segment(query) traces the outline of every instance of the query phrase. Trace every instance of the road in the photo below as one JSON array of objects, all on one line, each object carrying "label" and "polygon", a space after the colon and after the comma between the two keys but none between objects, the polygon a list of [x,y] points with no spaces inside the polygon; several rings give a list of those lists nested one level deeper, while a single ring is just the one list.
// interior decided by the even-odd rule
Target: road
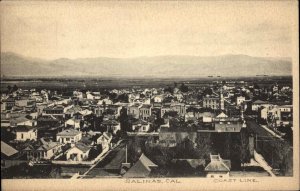
[{"label": "road", "polygon": [[258,125],[254,119],[246,117],[246,122],[247,126],[250,130],[252,132],[256,134],[260,137],[265,137],[263,138],[270,139],[276,141],[276,140],[280,141],[281,140],[277,137],[276,137],[266,130],[259,125]]},{"label": "road", "polygon": [[269,165],[274,169],[278,169],[280,170],[282,175],[290,175],[292,172],[293,161],[292,152],[293,154],[293,149],[289,144],[288,142],[279,138],[275,136],[259,125],[258,125],[254,119],[247,117],[246,118],[247,128],[253,133],[257,135],[257,139],[255,140],[256,144],[255,143],[255,148],[258,153],[262,155]]},{"label": "road", "polygon": [[99,177],[103,177],[118,176],[122,162],[125,162],[125,147],[126,143],[124,142],[123,141],[120,145],[110,151],[105,157],[105,158],[98,163],[94,167],[90,169],[88,173],[86,173],[86,178]]}]

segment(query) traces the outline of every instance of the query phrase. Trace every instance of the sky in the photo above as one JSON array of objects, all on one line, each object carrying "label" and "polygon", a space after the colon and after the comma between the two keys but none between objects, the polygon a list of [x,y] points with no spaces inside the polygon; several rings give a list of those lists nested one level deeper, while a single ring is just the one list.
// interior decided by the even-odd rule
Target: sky
[{"label": "sky", "polygon": [[224,2],[220,1],[180,2],[141,2],[137,1],[117,2],[75,1],[67,2],[55,1],[49,2],[35,1],[31,2],[13,1],[1,1],[1,52],[12,52],[26,56],[46,59],[69,58],[106,57],[122,58],[148,56],[171,55],[214,56],[228,54],[242,54],[263,57],[290,57],[295,39],[295,26],[299,24],[296,19],[297,13],[297,6],[296,1],[256,1],[252,2],[242,1]]}]

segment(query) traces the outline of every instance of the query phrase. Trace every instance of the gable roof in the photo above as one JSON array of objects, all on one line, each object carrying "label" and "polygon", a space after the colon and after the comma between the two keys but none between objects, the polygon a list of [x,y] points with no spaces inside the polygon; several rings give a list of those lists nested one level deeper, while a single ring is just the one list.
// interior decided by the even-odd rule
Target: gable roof
[{"label": "gable roof", "polygon": [[91,148],[86,145],[82,143],[77,143],[76,142],[75,147],[84,152],[86,152],[91,149]]},{"label": "gable roof", "polygon": [[13,155],[19,152],[11,146],[2,141],[1,142],[1,153],[2,153],[8,157]]},{"label": "gable roof", "polygon": [[22,117],[16,117],[18,118],[11,119],[11,121],[13,124],[16,123],[22,123],[28,121],[33,121],[25,117],[21,116]]},{"label": "gable roof", "polygon": [[227,118],[228,116],[223,112],[222,112],[215,118]]},{"label": "gable roof", "polygon": [[121,124],[117,121],[113,119],[111,120],[107,120],[102,122],[103,125],[117,125]]},{"label": "gable roof", "polygon": [[14,130],[17,132],[28,132],[37,128],[29,126],[23,125],[21,126],[17,126]]},{"label": "gable roof", "polygon": [[264,104],[268,103],[268,102],[260,100],[257,100],[252,103],[254,104]]},{"label": "gable roof", "polygon": [[148,177],[151,172],[151,167],[157,167],[157,165],[155,164],[143,154],[142,154],[139,159],[124,175],[124,177],[130,178],[128,177],[137,178],[142,177],[140,178]]},{"label": "gable roof", "polygon": [[143,120],[140,119],[136,121],[131,124],[136,125],[140,124],[143,125],[148,125],[148,122],[147,122]]},{"label": "gable roof", "polygon": [[75,136],[79,134],[81,134],[81,132],[74,129],[69,129],[65,130],[61,132],[58,133],[57,136]]}]

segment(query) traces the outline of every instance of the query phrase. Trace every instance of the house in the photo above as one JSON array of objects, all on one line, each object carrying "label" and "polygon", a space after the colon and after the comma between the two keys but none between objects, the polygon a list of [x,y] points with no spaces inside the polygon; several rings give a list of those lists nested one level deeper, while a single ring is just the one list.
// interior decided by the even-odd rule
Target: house
[{"label": "house", "polygon": [[84,117],[92,114],[92,111],[91,111],[87,109],[83,110],[78,112]]},{"label": "house", "polygon": [[107,128],[107,132],[108,132],[112,131],[114,134],[119,130],[121,130],[120,124],[121,123],[115,120],[105,120],[107,121],[103,121],[102,124]]},{"label": "house", "polygon": [[207,123],[211,123],[213,119],[215,116],[215,114],[211,112],[207,111],[207,112],[205,111],[203,112],[195,113],[195,117],[198,119],[200,119],[203,121],[201,122]]},{"label": "house", "polygon": [[61,123],[61,121],[55,117],[51,115],[47,115],[45,116],[39,116],[37,120],[37,126],[41,127],[42,126],[53,126],[51,127],[59,126]]},{"label": "house", "polygon": [[148,132],[150,129],[150,123],[147,122],[143,120],[139,120],[134,122],[133,122],[132,126],[132,130],[134,131],[141,132]]},{"label": "house", "polygon": [[134,104],[129,106],[128,105],[127,111],[128,115],[130,115],[135,118],[138,119],[139,117],[139,108],[142,107],[138,104]]},{"label": "house", "polygon": [[171,109],[169,105],[166,105],[161,108],[161,112],[160,117],[163,117],[165,113],[171,111]]},{"label": "house", "polygon": [[15,99],[13,98],[9,98],[2,100],[3,105],[2,108],[2,109],[7,110],[11,110],[14,105],[15,107]]},{"label": "house", "polygon": [[88,146],[82,143],[76,143],[73,147],[66,151],[66,158],[67,160],[76,161],[83,161],[87,159],[88,158],[91,147]]},{"label": "house", "polygon": [[19,107],[24,107],[32,105],[36,104],[35,103],[35,101],[34,100],[26,99],[19,99],[21,100],[16,99],[15,101],[15,105]]},{"label": "house", "polygon": [[87,99],[94,100],[96,96],[91,92],[88,92],[86,93]]},{"label": "house", "polygon": [[239,106],[246,100],[245,97],[241,96],[239,96],[238,98],[237,96],[237,101],[236,102],[237,106]]},{"label": "house", "polygon": [[113,101],[107,98],[103,99],[102,99],[98,101],[97,105],[112,105],[113,103]]},{"label": "house", "polygon": [[64,109],[65,118],[72,118],[74,114],[81,111],[82,110],[80,106],[72,106]]},{"label": "house", "polygon": [[65,130],[61,132],[59,132],[56,136],[57,141],[64,144],[69,143],[75,143],[81,140],[82,136],[82,132],[72,129],[68,129],[66,130]]},{"label": "house", "polygon": [[64,117],[65,113],[64,115],[64,107],[62,106],[49,106],[51,107],[47,107],[43,109],[43,113],[42,114],[43,116],[50,115]]},{"label": "house", "polygon": [[65,123],[65,127],[69,127],[70,126],[74,128],[75,129],[80,129],[80,126],[81,120],[75,119],[68,119]]},{"label": "house", "polygon": [[36,120],[32,120],[22,116],[21,117],[13,118],[10,120],[10,124],[12,127],[25,125],[26,126],[35,126],[37,125],[37,121]]},{"label": "house", "polygon": [[163,96],[161,95],[156,95],[155,97],[154,95],[153,101],[156,103],[161,103],[163,100]]},{"label": "house", "polygon": [[147,105],[145,104],[141,106],[139,111],[140,117],[140,119],[147,120],[150,118],[151,114],[151,112],[152,106],[147,104]]},{"label": "house", "polygon": [[158,167],[156,164],[155,164],[148,158],[143,154],[142,154],[137,162],[130,168],[129,169],[123,176],[123,177],[128,178],[144,178],[149,177],[152,171]]},{"label": "house", "polygon": [[277,126],[282,125],[287,125],[292,123],[293,119],[293,114],[292,105],[283,105],[279,106],[275,105],[277,106],[272,106],[263,108],[261,111],[261,118],[264,119],[268,119],[268,118],[275,122]]},{"label": "house", "polygon": [[179,103],[177,104],[171,104],[170,109],[174,111],[176,111],[179,116],[184,116],[186,112],[186,109],[184,104]]},{"label": "house", "polygon": [[120,116],[120,112],[122,108],[122,106],[118,105],[109,105],[107,108],[113,111],[114,115],[116,115],[116,117]]},{"label": "house", "polygon": [[215,117],[219,119],[224,119],[225,117],[225,119],[229,117],[223,112],[222,112],[217,116]]},{"label": "house", "polygon": [[42,138],[41,138],[39,142],[32,145],[27,146],[22,152],[27,158],[27,160],[32,160],[32,159],[36,160],[45,159],[50,159],[54,157],[57,153],[61,152],[61,150],[62,144],[58,142],[46,141]]},{"label": "house", "polygon": [[94,114],[98,117],[102,116],[106,109],[106,107],[101,105],[96,105],[98,106],[94,107],[94,111],[93,109]]},{"label": "house", "polygon": [[104,132],[96,141],[97,144],[101,144],[102,146],[103,151],[105,148],[109,148],[110,146],[110,145],[112,138],[112,134],[107,132]]},{"label": "house", "polygon": [[221,158],[219,154],[218,155],[214,155],[210,154],[210,160],[211,160],[209,164],[205,167],[205,172],[207,173],[206,177],[209,178],[229,178],[229,174],[231,167],[231,161],[229,160],[225,160]]},{"label": "house", "polygon": [[213,124],[215,128],[216,133],[217,132],[240,132],[243,126],[243,122],[238,118],[216,118],[213,120]]},{"label": "house", "polygon": [[204,97],[203,100],[203,107],[206,108],[210,108],[215,110],[216,109],[220,109],[220,103],[221,105],[220,98],[218,97]]},{"label": "house", "polygon": [[269,107],[273,105],[269,103],[270,102],[259,100],[257,100],[253,102],[252,105],[252,111],[258,111],[259,108],[264,107]]},{"label": "house", "polygon": [[18,141],[35,140],[36,142],[37,138],[37,130],[36,128],[31,126],[27,126],[23,125],[24,126],[18,126],[14,129],[16,133],[16,139],[14,139]]}]

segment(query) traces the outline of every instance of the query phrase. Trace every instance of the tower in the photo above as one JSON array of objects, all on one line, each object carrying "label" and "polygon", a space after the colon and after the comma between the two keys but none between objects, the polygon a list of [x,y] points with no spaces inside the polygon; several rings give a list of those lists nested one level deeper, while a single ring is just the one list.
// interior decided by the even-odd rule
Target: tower
[{"label": "tower", "polygon": [[220,109],[223,110],[225,109],[224,102],[223,92],[223,88],[222,86],[220,93]]}]

